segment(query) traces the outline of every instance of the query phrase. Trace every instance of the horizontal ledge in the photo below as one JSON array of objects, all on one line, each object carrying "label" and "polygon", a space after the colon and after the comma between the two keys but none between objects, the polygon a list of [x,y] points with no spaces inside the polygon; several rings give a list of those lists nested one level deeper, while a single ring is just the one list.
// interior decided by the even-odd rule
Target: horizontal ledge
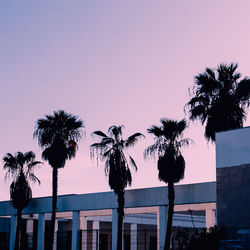
[{"label": "horizontal ledge", "polygon": [[[117,208],[117,198],[113,192],[104,192],[100,193],[58,196],[57,207],[57,212],[82,211],[99,210],[103,210]],[[216,182],[205,182],[207,183],[188,184],[175,186],[175,205],[188,204],[195,204],[216,202]],[[125,191],[125,208],[153,207],[157,206],[168,205],[168,186],[158,187],[138,189],[128,190]],[[51,213],[52,209],[52,197],[41,197],[32,199],[27,207],[23,210],[23,214],[30,214]],[[12,215],[16,214],[16,209],[14,209],[10,201],[0,202],[0,216]]]}]

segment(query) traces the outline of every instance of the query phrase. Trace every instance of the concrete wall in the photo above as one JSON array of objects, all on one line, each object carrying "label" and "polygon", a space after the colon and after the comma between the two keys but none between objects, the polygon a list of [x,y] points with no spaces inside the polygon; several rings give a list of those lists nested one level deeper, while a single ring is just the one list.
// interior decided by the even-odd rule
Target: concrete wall
[{"label": "concrete wall", "polygon": [[250,127],[237,129],[216,134],[216,158],[217,192],[217,222],[226,226],[228,231],[228,238],[230,239],[237,238],[236,232],[241,229],[250,229]]},{"label": "concrete wall", "polygon": [[242,229],[250,229],[250,166],[237,166],[220,169],[222,168],[217,168],[217,196],[218,200],[217,205],[217,219],[219,224],[223,224],[227,227],[230,239],[236,237],[237,230]]},{"label": "concrete wall", "polygon": [[246,127],[244,128],[226,131],[224,132],[216,133],[216,169],[221,168],[233,166],[237,166],[250,163],[250,127]]}]

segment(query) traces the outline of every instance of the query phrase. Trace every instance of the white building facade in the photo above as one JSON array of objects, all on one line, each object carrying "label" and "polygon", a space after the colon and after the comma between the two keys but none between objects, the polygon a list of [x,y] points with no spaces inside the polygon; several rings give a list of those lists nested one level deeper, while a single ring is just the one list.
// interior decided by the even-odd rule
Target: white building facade
[{"label": "white building facade", "polygon": [[[117,250],[117,222],[118,218],[117,209],[117,199],[113,192],[104,192],[101,193],[59,196],[57,206],[56,233],[59,233],[62,227],[68,227],[70,233],[71,243],[70,249],[75,250],[83,249],[86,250],[93,249],[98,250],[102,242],[107,240],[107,249]],[[156,229],[150,236],[153,242],[145,242],[150,250],[150,244],[156,244],[158,249],[163,249],[166,230],[166,226],[168,210],[168,191],[167,187],[151,188],[128,190],[125,193],[125,208],[124,231],[127,231],[128,241],[130,245],[127,249],[135,250],[139,248],[140,228]],[[203,226],[210,227],[215,224],[216,196],[216,182],[183,185],[177,185],[175,188],[176,199],[175,200],[175,209],[174,226],[192,227],[191,223],[195,223],[197,227]],[[45,250],[46,236],[46,222],[50,220],[52,198],[50,197],[32,199],[27,208],[23,209],[23,217],[27,220],[26,225],[26,232],[32,232],[36,223],[36,242],[37,250]],[[10,217],[10,242],[9,249],[14,250],[14,245],[16,222],[16,211],[9,201],[0,202],[0,217]],[[110,239],[104,237],[109,235],[104,233],[98,235],[98,232],[104,232],[105,226],[110,227]],[[57,237],[55,237],[54,246],[54,250],[58,249]],[[192,219],[189,213],[191,210],[193,214]],[[201,216],[195,215],[202,212]],[[101,250],[105,250],[104,245]],[[153,243],[154,239],[157,242]]]}]

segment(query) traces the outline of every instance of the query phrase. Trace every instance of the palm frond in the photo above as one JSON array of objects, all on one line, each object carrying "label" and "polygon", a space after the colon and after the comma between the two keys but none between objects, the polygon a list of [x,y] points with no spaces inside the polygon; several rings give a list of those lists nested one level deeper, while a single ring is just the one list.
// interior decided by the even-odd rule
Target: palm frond
[{"label": "palm frond", "polygon": [[176,134],[179,136],[181,136],[184,130],[188,127],[187,123],[185,119],[183,119],[178,122],[177,123],[177,130]]},{"label": "palm frond", "polygon": [[113,125],[109,127],[108,131],[111,137],[115,137],[113,138],[117,141],[116,142],[120,141],[120,139],[122,136],[122,128],[124,128],[124,126],[123,125],[117,126]]},{"label": "palm frond", "polygon": [[43,162],[37,161],[32,161],[31,163],[27,164],[28,171],[29,170],[33,170],[35,166],[36,166],[40,167],[38,166],[44,163]]},{"label": "palm frond", "polygon": [[207,76],[211,79],[215,81],[216,79],[215,73],[213,69],[210,68],[206,68],[205,71]]},{"label": "palm frond", "polygon": [[134,146],[136,142],[137,142],[139,138],[144,137],[145,137],[144,135],[138,132],[128,137],[125,141],[125,147],[129,147]]},{"label": "palm frond", "polygon": [[110,165],[108,160],[106,160],[104,168],[105,174],[107,177],[109,175],[110,169]]},{"label": "palm frond", "polygon": [[16,168],[17,170],[18,165],[16,161],[16,159],[12,154],[8,153],[3,157],[3,161],[4,163],[3,168],[7,170],[11,170],[11,169],[15,171]]},{"label": "palm frond", "polygon": [[34,160],[36,156],[34,155],[36,154],[31,151],[25,153],[21,156],[24,158],[24,161],[29,162],[35,161]]},{"label": "palm frond", "polygon": [[249,106],[250,102],[250,79],[246,77],[241,81],[240,81],[236,89],[235,94],[235,95],[239,101],[243,106]]},{"label": "palm frond", "polygon": [[97,152],[103,153],[107,151],[107,150],[111,148],[112,147],[108,145],[112,142],[110,141],[102,141],[98,143],[93,143],[90,147],[91,150],[95,150]]},{"label": "palm frond", "polygon": [[153,134],[157,137],[162,136],[163,135],[163,131],[162,131],[161,127],[153,125],[151,128],[147,129],[147,132],[151,134]]},{"label": "palm frond", "polygon": [[134,160],[130,155],[129,157],[131,165],[135,168],[136,172],[138,170],[137,166]]},{"label": "palm frond", "polygon": [[202,123],[203,124],[206,120],[208,113],[207,115],[208,109],[207,111],[207,106],[202,105],[198,105],[194,107],[189,110],[189,117],[191,121],[193,121],[197,119],[200,119]]},{"label": "palm frond", "polygon": [[33,183],[37,183],[36,182],[40,185],[41,183],[38,177],[33,174],[35,173],[31,173],[29,174],[29,178]]},{"label": "palm frond", "polygon": [[95,131],[91,134],[93,135],[97,135],[105,138],[108,137],[106,134],[99,130],[100,131]]},{"label": "palm frond", "polygon": [[148,147],[144,150],[144,158],[146,159],[152,157],[155,159],[155,154],[158,154],[158,156],[160,151],[161,151],[160,147],[161,149],[161,145],[160,140],[157,140],[155,143]]},{"label": "palm frond", "polygon": [[112,151],[112,148],[108,150],[103,153],[103,157],[105,158],[109,156]]},{"label": "palm frond", "polygon": [[176,142],[175,146],[178,148],[184,147],[187,146],[195,144],[194,143],[194,141],[193,140],[189,138],[185,138],[185,139],[180,140]]}]

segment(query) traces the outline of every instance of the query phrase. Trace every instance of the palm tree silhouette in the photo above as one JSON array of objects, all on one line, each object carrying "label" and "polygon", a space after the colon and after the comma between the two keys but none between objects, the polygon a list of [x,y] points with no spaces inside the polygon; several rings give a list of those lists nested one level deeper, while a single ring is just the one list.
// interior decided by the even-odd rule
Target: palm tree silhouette
[{"label": "palm tree silhouette", "polygon": [[180,150],[184,146],[188,145],[192,141],[187,138],[183,139],[183,132],[187,127],[186,121],[184,119],[178,122],[178,121],[163,118],[159,121],[161,122],[161,126],[155,126],[155,125],[148,129],[148,133],[155,135],[155,143],[147,148],[144,152],[144,157],[155,156],[156,153],[158,157],[158,176],[159,180],[165,182],[168,186],[168,198],[169,202],[168,213],[167,228],[165,241],[164,250],[170,250],[170,242],[172,230],[172,222],[174,210],[174,205],[175,195],[174,184],[179,182],[180,180],[184,178],[185,162]]},{"label": "palm tree silhouette", "polygon": [[241,74],[236,71],[238,66],[237,64],[231,63],[230,65],[220,64],[216,69],[206,68],[204,72],[195,76],[194,86],[190,95],[193,96],[189,102],[185,105],[185,110],[189,111],[190,120],[200,120],[202,124],[206,123],[205,130],[205,137],[208,141],[210,140],[215,141],[215,132],[242,127],[243,123],[246,119],[246,109],[250,103],[249,99],[250,97],[250,80],[246,77],[240,80]]},{"label": "palm tree silhouette", "polygon": [[124,150],[129,147],[133,146],[137,142],[139,138],[143,136],[141,133],[136,133],[130,136],[124,140],[122,137],[122,130],[123,126],[111,126],[108,130],[108,135],[107,135],[101,131],[94,131],[93,134],[98,136],[101,138],[101,142],[95,143],[91,145],[91,158],[96,157],[101,160],[105,162],[105,173],[109,178],[109,184],[110,188],[114,191],[117,196],[118,204],[118,225],[117,250],[122,250],[122,231],[124,211],[124,205],[125,201],[124,196],[124,191],[126,187],[132,183],[132,178],[131,173],[129,167],[129,162],[137,171],[137,167],[135,162],[131,156],[126,157]]},{"label": "palm tree silhouette", "polygon": [[34,167],[42,163],[35,160],[35,154],[31,151],[24,153],[18,152],[13,155],[8,152],[3,158],[4,165],[3,166],[4,169],[7,170],[5,177],[8,178],[12,177],[13,180],[10,186],[10,198],[13,205],[17,210],[17,223],[15,243],[15,250],[20,249],[21,232],[21,228],[22,218],[21,219],[22,210],[27,206],[29,202],[32,197],[32,192],[31,188],[29,184],[29,180],[40,183],[40,180],[35,176],[34,171]]},{"label": "palm tree silhouette", "polygon": [[80,139],[82,134],[83,122],[78,117],[61,110],[58,111],[54,111],[53,115],[45,115],[45,119],[39,119],[36,124],[34,135],[35,138],[38,138],[38,142],[43,150],[42,154],[42,158],[48,162],[52,168],[52,206],[51,229],[51,237],[49,245],[50,249],[52,250],[53,246],[54,238],[55,223],[56,213],[57,199],[58,185],[58,169],[65,167],[66,160],[74,158],[76,154],[78,148],[77,144]]}]

